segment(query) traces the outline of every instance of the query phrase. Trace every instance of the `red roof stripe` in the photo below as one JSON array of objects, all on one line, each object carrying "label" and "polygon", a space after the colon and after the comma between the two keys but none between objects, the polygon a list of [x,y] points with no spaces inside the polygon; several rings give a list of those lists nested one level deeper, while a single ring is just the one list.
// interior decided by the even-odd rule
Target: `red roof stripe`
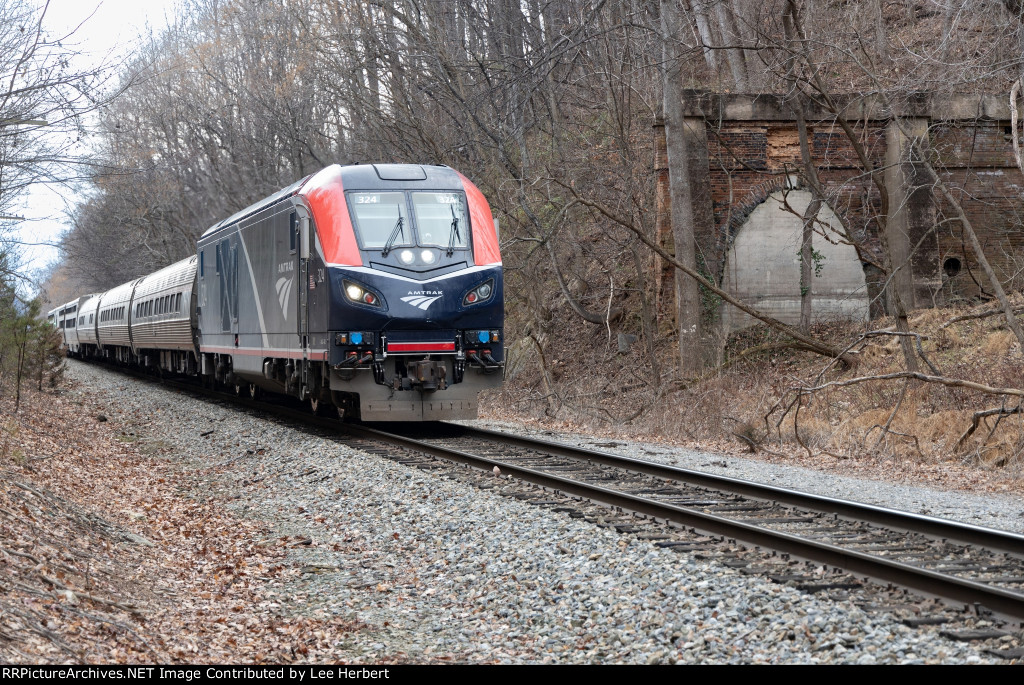
[{"label": "red roof stripe", "polygon": [[362,266],[362,258],[357,244],[345,198],[341,175],[341,166],[333,165],[315,174],[303,185],[298,194],[305,197],[312,211],[317,231],[324,254],[327,263],[348,266]]},{"label": "red roof stripe", "polygon": [[476,265],[480,266],[501,264],[500,250],[491,210],[484,195],[468,178],[456,171],[463,183],[467,196],[472,227],[474,260]]}]

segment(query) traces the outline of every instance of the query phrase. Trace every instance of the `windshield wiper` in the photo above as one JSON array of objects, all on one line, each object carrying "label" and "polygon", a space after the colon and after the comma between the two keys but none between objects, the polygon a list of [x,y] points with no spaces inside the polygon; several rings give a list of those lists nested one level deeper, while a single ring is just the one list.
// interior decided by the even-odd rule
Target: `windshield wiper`
[{"label": "windshield wiper", "polygon": [[390,235],[382,250],[382,257],[386,257],[400,234],[401,234],[404,240],[403,218],[400,214]]},{"label": "windshield wiper", "polygon": [[451,230],[449,238],[449,242],[446,254],[449,257],[453,256],[455,244],[456,237],[461,244],[461,235],[459,231],[459,222],[454,210],[454,206],[449,204],[452,216]]}]

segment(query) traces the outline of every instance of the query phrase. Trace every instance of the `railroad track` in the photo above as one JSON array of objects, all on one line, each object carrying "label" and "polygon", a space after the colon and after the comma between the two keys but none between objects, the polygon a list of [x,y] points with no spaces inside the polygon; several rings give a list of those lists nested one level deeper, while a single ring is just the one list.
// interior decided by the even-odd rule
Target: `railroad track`
[{"label": "railroad track", "polygon": [[[879,611],[900,605],[890,585],[894,584],[962,605],[974,613],[1024,625],[1024,536],[1010,533],[657,464],[568,445],[451,424],[429,427],[419,424],[383,429],[343,423],[287,406],[232,398],[242,405],[264,412],[270,409],[279,420],[313,426],[334,434],[339,441],[419,469],[451,471],[453,462],[472,467],[470,479],[483,488],[501,488],[506,494],[645,539],[676,551],[712,555],[745,572],[764,574],[779,582],[790,582],[809,592],[888,588]],[[948,620],[924,617],[905,621],[912,626]],[[211,394],[193,385],[164,381],[186,391]],[[746,543],[746,551],[737,551],[734,543]],[[527,485],[510,485],[509,477]],[[994,631],[987,638],[1008,634]],[[496,466],[502,478],[493,476]]]},{"label": "railroad track", "polygon": [[1024,620],[1024,536],[874,506],[823,497],[545,441],[455,425],[415,438],[360,426],[345,428],[351,433],[491,471],[496,467],[503,473],[551,490],[589,499],[683,527],[685,535],[677,541],[669,534],[655,544],[699,549],[709,538],[727,538],[827,565],[864,578],[823,579],[792,573],[792,580],[805,582],[809,589],[856,585],[868,579],[896,584],[967,605],[976,605],[1019,622]]}]

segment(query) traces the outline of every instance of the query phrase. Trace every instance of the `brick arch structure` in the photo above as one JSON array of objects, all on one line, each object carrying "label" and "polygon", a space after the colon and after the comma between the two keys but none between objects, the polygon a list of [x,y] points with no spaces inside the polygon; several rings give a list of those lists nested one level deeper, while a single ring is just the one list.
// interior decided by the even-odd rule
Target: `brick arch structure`
[{"label": "brick arch structure", "polygon": [[729,208],[729,212],[719,227],[719,233],[727,239],[726,249],[730,245],[740,227],[744,224],[751,213],[768,198],[771,194],[787,190],[796,190],[803,187],[798,177],[784,176],[773,176],[773,177],[750,188],[739,201],[735,203]]},{"label": "brick arch structure", "polygon": [[[956,209],[932,191],[931,178],[912,151],[911,140],[926,151],[972,223],[988,260],[1007,289],[1021,289],[1024,245],[1024,179],[1012,152],[1009,106],[1005,95],[937,94],[919,93],[897,100],[872,94],[837,96],[836,100],[875,169],[882,172],[890,216],[882,217],[881,196],[832,112],[808,105],[804,113],[808,134],[808,149],[826,197],[860,243],[873,317],[881,316],[887,298],[881,289],[887,282],[910,309],[940,305],[952,299],[985,297],[987,287],[978,272],[977,259],[963,234]],[[792,101],[786,94],[724,94],[687,90],[682,101],[687,174],[693,200],[698,268],[711,277],[723,275],[726,254],[744,224],[771,193],[782,191],[787,175],[803,168],[804,163]],[[663,123],[655,123],[656,227],[659,242],[671,253],[675,248],[669,220],[668,166]],[[671,283],[683,277],[664,266],[656,272],[659,318],[674,319],[678,306]],[[888,282],[870,260],[880,261],[883,225],[893,263],[901,266]]]}]

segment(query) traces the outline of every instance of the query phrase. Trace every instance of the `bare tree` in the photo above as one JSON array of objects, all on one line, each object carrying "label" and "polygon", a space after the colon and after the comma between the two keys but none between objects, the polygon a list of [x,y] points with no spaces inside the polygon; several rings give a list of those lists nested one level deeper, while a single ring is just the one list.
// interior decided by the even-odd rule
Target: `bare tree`
[{"label": "bare tree", "polygon": [[[663,50],[663,93],[671,204],[671,218],[676,260],[693,272],[697,271],[696,256],[694,202],[690,186],[683,112],[682,82],[680,64],[683,58],[679,36],[683,35],[679,11],[675,0],[660,0]],[[703,354],[702,313],[699,283],[680,271],[676,273],[677,328],[680,372],[685,377],[697,376],[704,363]]]},{"label": "bare tree", "polygon": [[75,145],[83,134],[84,118],[104,101],[108,70],[76,67],[75,35],[49,35],[44,28],[44,19],[49,9],[48,1],[41,6],[27,0],[0,0],[0,240],[10,246],[15,242],[10,222],[30,186],[47,183],[54,184],[73,182],[80,174],[78,164],[81,160]]}]

